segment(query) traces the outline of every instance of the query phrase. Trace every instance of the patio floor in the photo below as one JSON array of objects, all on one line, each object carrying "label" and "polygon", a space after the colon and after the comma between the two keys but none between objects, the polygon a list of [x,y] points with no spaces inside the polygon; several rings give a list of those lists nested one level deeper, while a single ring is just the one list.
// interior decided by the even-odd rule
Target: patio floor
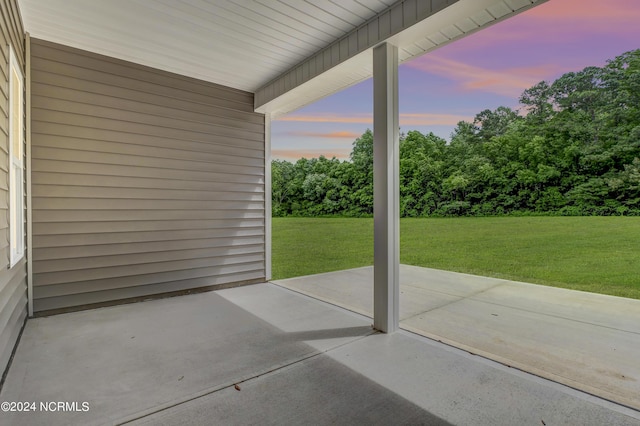
[{"label": "patio floor", "polygon": [[[400,327],[405,329],[540,376],[640,410],[640,300],[622,298],[412,266],[400,265]],[[355,269],[273,282],[280,285],[371,317],[373,302],[373,267]]]},{"label": "patio floor", "polygon": [[[374,333],[367,317],[269,283],[28,320],[1,394],[0,401],[76,402],[79,410],[47,412],[39,408],[34,412],[0,412],[0,425],[164,424],[169,425],[252,424],[403,424],[508,425],[521,424],[640,425],[640,413],[604,400],[403,330],[390,335]],[[84,401],[88,410],[82,411]]]}]

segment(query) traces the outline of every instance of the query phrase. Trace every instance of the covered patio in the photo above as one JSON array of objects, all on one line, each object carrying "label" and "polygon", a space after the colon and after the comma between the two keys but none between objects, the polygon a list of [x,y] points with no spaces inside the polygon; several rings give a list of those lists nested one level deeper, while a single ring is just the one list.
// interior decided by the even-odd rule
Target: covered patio
[{"label": "covered patio", "polygon": [[[88,411],[1,413],[3,424],[24,425],[157,424],[172,425],[236,424],[346,424],[507,425],[519,424],[640,425],[639,412],[406,331],[384,334],[373,331],[370,318],[269,283],[39,318],[29,320],[1,395],[4,401],[62,401],[88,403]],[[317,277],[321,286],[326,277]]]},{"label": "covered patio", "polygon": [[[31,412],[0,412],[0,424],[46,425],[147,423],[152,424],[355,424],[639,424],[638,412],[522,371],[412,333],[424,326],[419,315],[401,320],[398,184],[398,65],[544,2],[540,0],[349,0],[345,2],[288,0],[111,0],[0,0],[0,188],[1,196],[0,257],[0,371],[4,372],[0,395],[3,402],[36,404]],[[375,253],[373,270],[344,272],[343,277],[357,276],[358,300],[328,302],[303,295],[307,281],[271,283],[270,120],[373,76]],[[437,291],[423,294],[428,307],[457,307]],[[449,337],[451,317],[444,315],[439,326]],[[633,407],[636,400],[622,396],[616,401]],[[472,322],[462,333],[482,326]],[[325,276],[311,279],[321,285]]]}]

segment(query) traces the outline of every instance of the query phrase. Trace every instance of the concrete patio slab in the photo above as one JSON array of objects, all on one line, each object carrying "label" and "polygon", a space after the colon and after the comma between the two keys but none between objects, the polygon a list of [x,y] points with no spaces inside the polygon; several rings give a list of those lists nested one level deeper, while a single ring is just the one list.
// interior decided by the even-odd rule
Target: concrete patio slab
[{"label": "concrete patio slab", "polygon": [[[640,410],[640,301],[615,297],[405,265],[401,265],[400,278],[401,289],[400,314],[402,328],[465,350]],[[372,313],[373,275],[372,267],[368,267],[313,276],[273,281],[277,284],[368,316]]]},{"label": "concrete patio slab", "polygon": [[171,425],[250,424],[373,424],[496,425],[529,424],[640,425],[640,412],[629,409],[405,331],[386,336],[372,332],[369,318],[269,283],[29,320],[0,396],[1,401],[88,401],[91,409],[85,412],[60,412],[0,413],[0,425],[26,425],[161,424]]},{"label": "concrete patio slab", "polygon": [[324,424],[365,425],[410,425],[423,424],[444,426],[450,424],[417,406],[404,398],[327,356],[317,356],[242,384],[239,391],[232,388],[191,401],[169,410],[162,411],[133,423],[143,425],[205,425],[209,424],[256,425],[320,425]]},{"label": "concrete patio slab", "polygon": [[357,372],[366,376],[433,414],[457,425],[585,425],[640,424],[640,413],[619,407],[607,412],[602,408],[615,406],[602,400],[535,376],[531,375],[407,332],[401,331],[390,335],[378,334],[331,351],[328,355]]},{"label": "concrete patio slab", "polygon": [[[52,419],[62,424],[109,424],[144,415],[148,412],[226,387],[317,354],[318,350],[304,343],[300,334],[284,332],[228,301],[217,293],[212,292],[73,313],[29,320],[1,394],[3,401],[85,401],[90,403],[90,413],[30,413],[0,414],[10,425],[51,425]],[[333,307],[287,293],[271,291],[271,296],[255,291],[261,301],[283,315],[287,312],[304,311],[314,324],[305,331],[341,328],[334,334],[314,337],[325,350],[371,333],[369,321],[341,311]]]}]

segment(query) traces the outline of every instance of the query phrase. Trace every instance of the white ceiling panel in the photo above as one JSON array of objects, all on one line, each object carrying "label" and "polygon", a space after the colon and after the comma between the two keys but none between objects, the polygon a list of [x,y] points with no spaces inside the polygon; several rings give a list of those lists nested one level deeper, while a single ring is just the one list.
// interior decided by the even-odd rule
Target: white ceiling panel
[{"label": "white ceiling panel", "polygon": [[366,0],[317,1],[293,0],[18,0],[26,29],[31,36],[197,78],[252,92],[349,32],[387,8],[394,1]]}]

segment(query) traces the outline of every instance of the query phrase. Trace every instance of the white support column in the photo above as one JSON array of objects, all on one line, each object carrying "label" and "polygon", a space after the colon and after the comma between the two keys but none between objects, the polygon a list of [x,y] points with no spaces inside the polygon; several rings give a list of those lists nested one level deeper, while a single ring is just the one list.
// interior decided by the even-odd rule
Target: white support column
[{"label": "white support column", "polygon": [[398,97],[398,52],[397,47],[388,43],[384,43],[373,49],[374,111],[374,144],[373,148],[374,156],[374,328],[387,333],[395,332],[399,326],[399,120]]},{"label": "white support column", "polygon": [[271,118],[268,112],[265,116],[265,165],[264,182],[265,210],[264,214],[265,220],[265,229],[264,233],[265,243],[265,280],[268,281],[272,279],[272,201],[271,168]]}]

